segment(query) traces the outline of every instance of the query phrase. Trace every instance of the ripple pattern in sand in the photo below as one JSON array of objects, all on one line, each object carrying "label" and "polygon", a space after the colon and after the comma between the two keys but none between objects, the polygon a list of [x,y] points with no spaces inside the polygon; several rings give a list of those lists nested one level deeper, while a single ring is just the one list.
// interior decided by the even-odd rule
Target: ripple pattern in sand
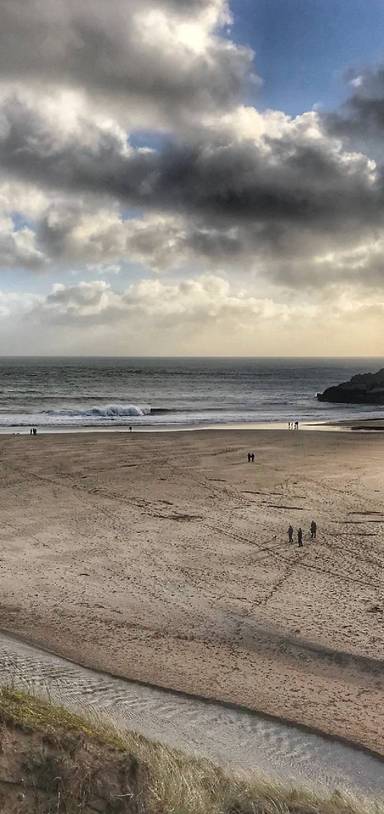
[{"label": "ripple pattern in sand", "polygon": [[364,795],[384,795],[384,763],[366,752],[244,710],[238,710],[218,703],[201,701],[187,696],[115,678],[87,669],[7,636],[0,634],[0,683],[14,685],[28,689],[36,695],[50,698],[74,710],[86,713],[96,713],[120,728],[136,731],[149,738],[231,767],[237,770],[265,773],[286,782],[292,782],[313,786],[325,786],[330,789],[338,788]]}]

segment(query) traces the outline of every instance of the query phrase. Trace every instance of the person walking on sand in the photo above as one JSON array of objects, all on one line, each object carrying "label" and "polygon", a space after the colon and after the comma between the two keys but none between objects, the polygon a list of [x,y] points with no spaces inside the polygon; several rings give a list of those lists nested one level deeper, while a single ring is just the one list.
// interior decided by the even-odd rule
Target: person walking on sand
[{"label": "person walking on sand", "polygon": [[298,535],[298,545],[299,547],[303,547],[303,534],[301,526],[298,530],[297,537]]},{"label": "person walking on sand", "polygon": [[317,529],[317,525],[315,521],[313,520],[310,527],[311,539],[316,539]]},{"label": "person walking on sand", "polygon": [[290,524],[288,528],[288,538],[290,543],[292,543],[293,539],[293,534],[294,530],[291,524]]}]

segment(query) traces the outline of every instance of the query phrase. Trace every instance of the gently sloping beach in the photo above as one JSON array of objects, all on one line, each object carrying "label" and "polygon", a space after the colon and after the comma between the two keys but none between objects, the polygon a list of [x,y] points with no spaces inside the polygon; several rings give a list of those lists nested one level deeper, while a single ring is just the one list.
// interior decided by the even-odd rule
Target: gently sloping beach
[{"label": "gently sloping beach", "polygon": [[[246,706],[356,741],[384,754],[384,635],[383,631],[384,501],[384,438],[379,435],[241,430],[237,431],[198,431],[190,433],[5,436],[0,439],[1,628],[24,636],[78,662],[135,679]],[[288,522],[305,530],[304,548],[287,543]],[[313,517],[318,523],[318,540],[310,543],[307,531]],[[247,450],[256,451],[256,464],[247,463]]]}]

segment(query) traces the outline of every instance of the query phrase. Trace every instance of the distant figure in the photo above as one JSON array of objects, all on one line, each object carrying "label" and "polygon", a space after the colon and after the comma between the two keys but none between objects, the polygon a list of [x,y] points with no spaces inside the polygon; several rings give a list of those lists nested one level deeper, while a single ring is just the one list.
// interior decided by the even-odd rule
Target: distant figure
[{"label": "distant figure", "polygon": [[132,432],[132,426],[129,426],[129,431]]},{"label": "distant figure", "polygon": [[296,420],[294,425],[294,429],[297,430],[299,430],[299,421]]},{"label": "distant figure", "polygon": [[248,464],[251,460],[251,454],[252,453],[248,452]]},{"label": "distant figure", "polygon": [[35,428],[33,428],[33,435],[36,436],[37,434],[37,429]]},{"label": "distant figure", "polygon": [[33,430],[31,427],[30,431],[30,435],[33,435]]},{"label": "distant figure", "polygon": [[298,545],[299,547],[303,547],[303,533],[301,527],[298,530]]},{"label": "distant figure", "polygon": [[255,462],[255,453],[252,453],[251,456],[251,461],[254,462]]},{"label": "distant figure", "polygon": [[294,530],[292,526],[293,525],[289,525],[288,530],[288,534],[289,542],[291,543],[293,540],[293,534]]},{"label": "distant figure", "polygon": [[312,521],[310,527],[311,539],[316,539],[317,529],[317,525],[315,521]]}]

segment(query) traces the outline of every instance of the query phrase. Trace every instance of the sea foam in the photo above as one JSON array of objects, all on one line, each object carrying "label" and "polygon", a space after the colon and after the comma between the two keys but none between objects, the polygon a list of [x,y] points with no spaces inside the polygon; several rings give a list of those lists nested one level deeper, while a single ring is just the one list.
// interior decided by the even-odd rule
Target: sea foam
[{"label": "sea foam", "polygon": [[98,417],[103,418],[131,417],[142,417],[151,413],[151,408],[148,406],[114,404],[88,407],[84,410],[75,409],[55,410],[45,411],[48,415],[52,416],[76,418]]}]

